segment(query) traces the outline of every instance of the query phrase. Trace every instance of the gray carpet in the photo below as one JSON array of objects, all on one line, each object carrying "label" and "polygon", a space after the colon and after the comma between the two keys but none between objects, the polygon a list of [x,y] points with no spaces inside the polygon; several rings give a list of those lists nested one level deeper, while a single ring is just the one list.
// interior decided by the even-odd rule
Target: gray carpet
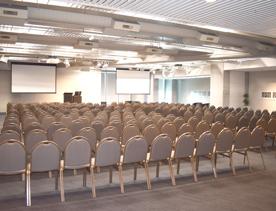
[{"label": "gray carpet", "polygon": [[32,202],[32,207],[26,209],[24,198],[24,183],[15,178],[9,179],[0,178],[0,210],[52,210],[56,211],[63,210],[107,210],[114,211],[125,210],[129,211],[140,210],[186,210],[190,211],[195,210],[218,211],[225,210],[253,210],[276,211],[276,180],[275,151],[267,151],[265,155],[267,170],[263,170],[258,154],[250,153],[253,169],[251,173],[247,168],[243,166],[241,156],[235,154],[235,158],[237,169],[237,176],[232,176],[231,172],[228,168],[228,161],[224,158],[219,159],[218,168],[218,179],[214,179],[210,167],[209,161],[205,160],[200,162],[199,180],[198,184],[193,182],[189,163],[183,163],[181,166],[181,171],[176,181],[177,185],[172,187],[169,179],[167,166],[161,166],[161,173],[159,179],[154,178],[154,175],[155,167],[150,167],[150,174],[153,179],[151,191],[146,190],[146,184],[143,170],[139,168],[138,175],[138,179],[134,184],[133,180],[133,170],[131,169],[124,171],[125,180],[126,184],[125,188],[126,194],[120,194],[120,191],[116,173],[114,173],[114,184],[108,185],[108,172],[98,173],[96,179],[97,187],[97,198],[91,199],[90,184],[88,181],[88,188],[81,188],[82,179],[81,175],[73,176],[68,172],[65,180],[66,196],[66,203],[59,202],[59,193],[54,191],[54,179],[48,179],[46,174],[42,179],[40,175],[35,175],[32,179],[32,189],[33,193]]}]

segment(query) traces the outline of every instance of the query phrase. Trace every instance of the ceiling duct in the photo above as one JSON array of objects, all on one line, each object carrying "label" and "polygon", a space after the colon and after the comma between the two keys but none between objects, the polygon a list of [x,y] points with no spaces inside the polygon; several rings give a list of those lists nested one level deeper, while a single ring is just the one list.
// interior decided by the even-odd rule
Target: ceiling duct
[{"label": "ceiling duct", "polygon": [[162,48],[152,47],[147,47],[145,51],[146,53],[155,54],[161,54],[163,52]]},{"label": "ceiling duct", "polygon": [[199,40],[203,42],[216,43],[220,42],[219,41],[219,36],[208,34],[200,33],[198,37]]},{"label": "ceiling duct", "polygon": [[114,21],[113,24],[113,28],[119,30],[129,31],[134,32],[140,32],[141,28],[141,25],[137,23],[133,23],[120,21]]},{"label": "ceiling duct", "polygon": [[29,10],[20,8],[6,7],[0,6],[0,17],[14,18],[21,19],[27,19],[28,17],[28,11]]},{"label": "ceiling duct", "polygon": [[266,43],[259,42],[258,44],[257,42],[256,48],[261,51],[269,51],[270,52],[274,50],[274,46],[271,45]]},{"label": "ceiling duct", "polygon": [[17,37],[18,36],[9,34],[1,33],[0,34],[0,43],[4,43],[15,44],[17,41]]},{"label": "ceiling duct", "polygon": [[75,46],[74,44],[74,48],[81,49],[88,49],[97,48],[99,47],[99,43],[95,42],[87,41],[79,41]]}]

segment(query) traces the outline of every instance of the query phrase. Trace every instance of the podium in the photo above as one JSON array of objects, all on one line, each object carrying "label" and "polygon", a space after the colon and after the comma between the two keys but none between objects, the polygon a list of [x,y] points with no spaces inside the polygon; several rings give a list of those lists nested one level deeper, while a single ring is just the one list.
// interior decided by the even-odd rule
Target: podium
[{"label": "podium", "polygon": [[71,103],[73,102],[73,93],[65,93],[63,94],[64,96],[64,103],[68,102]]},{"label": "podium", "polygon": [[82,97],[78,95],[74,95],[73,98],[73,103],[82,103]]},{"label": "podium", "polygon": [[82,100],[81,91],[75,91],[75,95],[73,97],[73,102],[76,103],[82,103]]}]

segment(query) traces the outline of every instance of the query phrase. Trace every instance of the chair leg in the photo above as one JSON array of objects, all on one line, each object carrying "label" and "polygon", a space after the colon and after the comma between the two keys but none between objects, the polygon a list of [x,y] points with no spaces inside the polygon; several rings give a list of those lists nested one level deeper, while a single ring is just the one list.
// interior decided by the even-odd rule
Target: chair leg
[{"label": "chair leg", "polygon": [[119,175],[120,185],[121,193],[124,193],[125,192],[124,189],[124,187],[123,175],[122,170],[122,164],[119,164],[118,168],[119,170]]},{"label": "chair leg", "polygon": [[158,179],[159,176],[159,172],[160,164],[161,163],[157,162],[156,171],[156,176]]},{"label": "chair leg", "polygon": [[180,168],[180,159],[178,159],[177,162],[177,173],[179,176]]},{"label": "chair leg", "polygon": [[250,163],[248,154],[248,150],[246,150],[245,153],[248,163],[248,167],[250,171],[252,171]]},{"label": "chair leg", "polygon": [[169,168],[172,184],[174,187],[176,185],[174,173],[173,167],[171,159],[168,159]]},{"label": "chair leg", "polygon": [[85,167],[83,170],[83,187],[86,187],[87,183],[87,170]]},{"label": "chair leg", "polygon": [[195,160],[192,156],[191,158],[191,165],[194,179],[194,182],[197,182],[198,181],[197,176],[196,165]]},{"label": "chair leg", "polygon": [[26,190],[26,204],[27,206],[31,206],[31,192],[30,177],[30,172],[27,171],[26,174],[26,182],[25,180],[26,188],[25,186]]},{"label": "chair leg", "polygon": [[146,173],[147,186],[148,190],[151,190],[151,183],[149,175],[148,163],[146,162],[144,163],[145,175]]},{"label": "chair leg", "polygon": [[196,156],[196,169],[197,173],[199,169],[199,163],[200,159],[199,156]]},{"label": "chair leg", "polygon": [[58,183],[59,173],[57,172],[55,176],[55,190],[58,190]]},{"label": "chair leg", "polygon": [[262,161],[262,162],[264,169],[265,171],[266,169],[266,168],[263,156],[262,149],[260,147],[260,153]]},{"label": "chair leg", "polygon": [[113,173],[112,169],[113,171],[112,167],[113,166],[109,167],[109,182],[111,185],[113,178]]},{"label": "chair leg", "polygon": [[48,177],[51,178],[52,178],[52,171],[49,171],[48,173]]},{"label": "chair leg", "polygon": [[218,154],[216,153],[214,154],[214,158],[215,168],[217,165],[217,158]]},{"label": "chair leg", "polygon": [[229,154],[230,164],[230,166],[232,170],[234,177],[236,174],[235,167],[233,161],[233,154],[231,151]]},{"label": "chair leg", "polygon": [[92,197],[95,198],[96,196],[96,186],[95,181],[94,168],[92,165],[90,168],[91,177],[92,189]]},{"label": "chair leg", "polygon": [[215,161],[215,156],[213,153],[211,156],[211,160],[212,168],[214,175],[215,178],[217,178],[217,175]]},{"label": "chair leg", "polygon": [[64,185],[64,181],[63,170],[61,169],[59,173],[60,185],[60,192],[61,202],[64,202],[65,200]]},{"label": "chair leg", "polygon": [[244,154],[243,165],[245,165],[246,155],[247,154]]},{"label": "chair leg", "polygon": [[134,181],[138,180],[137,179],[137,166],[138,165],[134,164]]},{"label": "chair leg", "polygon": [[23,180],[21,181],[25,181],[25,175],[26,177],[25,173],[22,173],[21,179]]}]

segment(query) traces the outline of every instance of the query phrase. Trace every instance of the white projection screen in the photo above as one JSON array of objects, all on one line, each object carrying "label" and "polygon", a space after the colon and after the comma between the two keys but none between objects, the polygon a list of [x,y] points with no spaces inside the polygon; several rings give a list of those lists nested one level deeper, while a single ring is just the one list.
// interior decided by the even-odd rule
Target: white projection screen
[{"label": "white projection screen", "polygon": [[117,95],[118,94],[150,94],[150,87],[151,83],[150,76],[150,72],[144,71],[139,71],[121,70],[117,70],[116,90]]},{"label": "white projection screen", "polygon": [[12,69],[11,92],[14,93],[56,93],[56,65],[50,64],[44,64],[12,63]]}]

